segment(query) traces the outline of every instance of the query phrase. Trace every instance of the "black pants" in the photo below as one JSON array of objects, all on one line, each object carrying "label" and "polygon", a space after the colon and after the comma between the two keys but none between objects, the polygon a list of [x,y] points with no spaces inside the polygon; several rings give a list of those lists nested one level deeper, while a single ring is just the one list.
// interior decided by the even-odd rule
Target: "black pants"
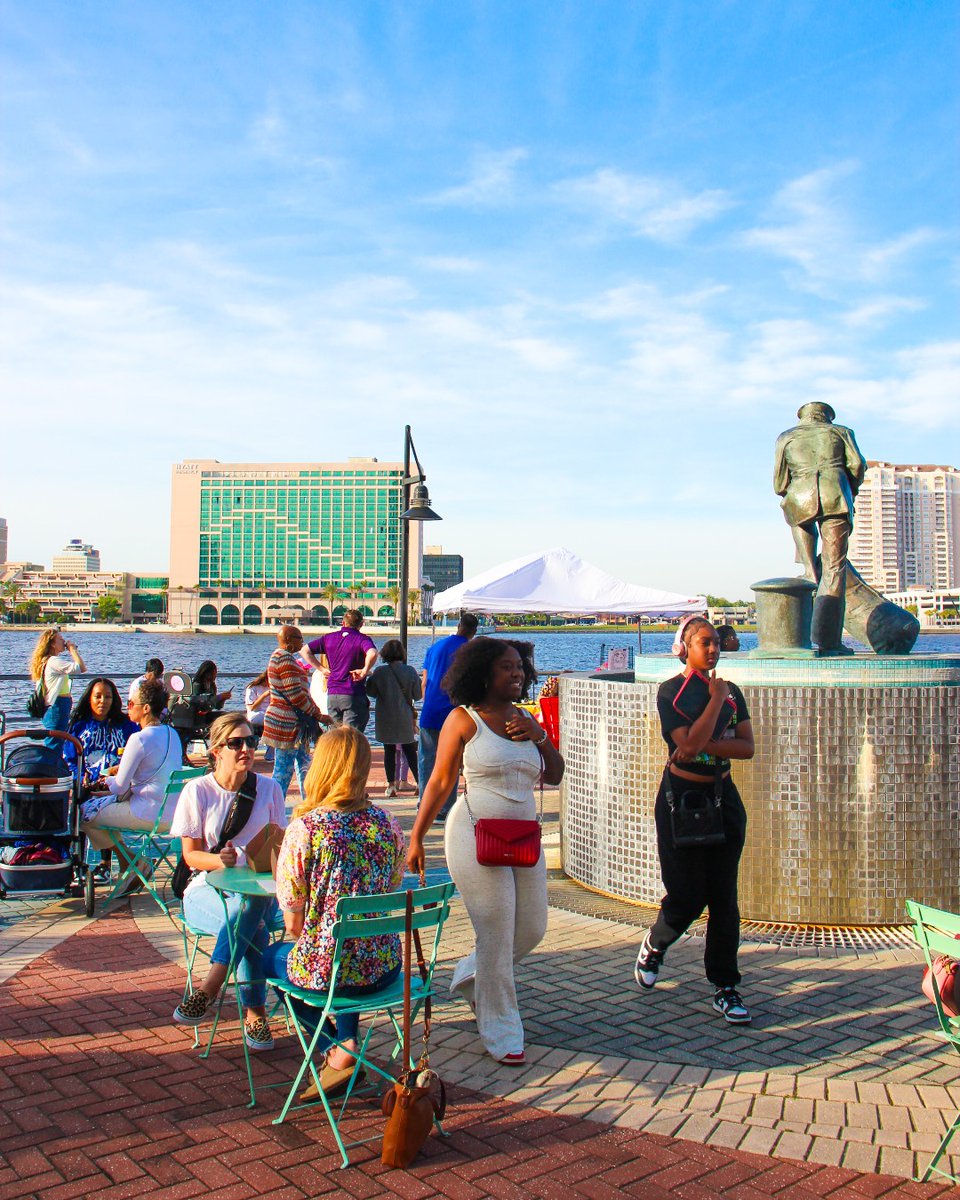
[{"label": "black pants", "polygon": [[[389,784],[395,783],[396,775],[396,756],[397,746],[393,744],[384,744],[384,766],[386,779]],[[418,754],[416,741],[402,746],[407,763],[414,781],[419,782],[418,773]]]},{"label": "black pants", "polygon": [[[738,868],[745,838],[747,819],[741,798],[731,778],[723,780],[722,809],[726,842],[717,846],[675,848],[672,840],[669,811],[662,781],[655,807],[658,852],[662,878],[666,891],[655,923],[648,934],[653,949],[667,950],[707,908],[708,912],[704,959],[707,978],[716,988],[737,986],[741,978],[737,963],[740,921],[737,893]],[[673,793],[702,788],[713,795],[714,779],[705,780],[702,785],[672,775]]]}]

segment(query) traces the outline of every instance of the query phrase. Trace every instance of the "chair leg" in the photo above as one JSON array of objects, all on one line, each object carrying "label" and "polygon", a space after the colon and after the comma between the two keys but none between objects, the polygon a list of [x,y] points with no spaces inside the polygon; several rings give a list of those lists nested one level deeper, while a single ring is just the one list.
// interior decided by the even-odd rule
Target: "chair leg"
[{"label": "chair leg", "polygon": [[933,1174],[941,1175],[954,1183],[960,1182],[960,1177],[943,1170],[937,1165],[945,1153],[950,1142],[960,1127],[960,1111],[952,1122],[933,1157],[923,1173],[916,1178],[918,1182],[928,1182]]}]

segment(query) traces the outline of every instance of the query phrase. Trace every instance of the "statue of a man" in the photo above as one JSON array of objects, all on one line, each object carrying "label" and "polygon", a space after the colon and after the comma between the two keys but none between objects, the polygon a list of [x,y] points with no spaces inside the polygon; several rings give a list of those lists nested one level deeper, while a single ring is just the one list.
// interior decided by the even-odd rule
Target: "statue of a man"
[{"label": "statue of a man", "polygon": [[[833,424],[836,415],[832,407],[822,401],[803,404],[798,411],[799,424],[781,434],[776,443],[774,478],[774,492],[783,497],[781,506],[794,536],[797,562],[801,564],[807,577],[818,585],[814,605],[812,639],[821,654],[843,653],[842,636],[844,621],[847,555],[854,511],[854,499],[864,477],[867,466],[851,429]],[[818,564],[818,536],[821,556]]]}]

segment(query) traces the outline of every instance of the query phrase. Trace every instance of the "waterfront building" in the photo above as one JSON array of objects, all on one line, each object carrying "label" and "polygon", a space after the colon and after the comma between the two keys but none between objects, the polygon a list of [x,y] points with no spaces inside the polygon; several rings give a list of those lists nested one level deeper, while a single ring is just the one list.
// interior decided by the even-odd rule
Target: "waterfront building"
[{"label": "waterfront building", "polygon": [[0,517],[0,565],[5,564],[7,560],[8,546],[8,529],[7,522],[5,518]]},{"label": "waterfront building", "polygon": [[960,472],[955,467],[935,465],[905,465],[871,460],[856,501],[854,525],[850,546],[850,560],[866,581],[886,594],[898,593],[911,588],[948,589],[960,586]]},{"label": "waterfront building", "polygon": [[[403,463],[355,457],[343,462],[285,463],[222,463],[216,460],[185,460],[172,470],[169,620],[172,624],[256,625],[293,621],[304,624],[337,624],[348,607],[358,608],[370,622],[395,619],[400,569],[400,520],[403,486]],[[422,577],[422,540],[420,523],[410,522],[410,587],[418,587]]]},{"label": "waterfront building", "polygon": [[72,539],[58,554],[54,555],[50,571],[61,574],[98,573],[101,571],[101,560],[100,551],[78,539]]},{"label": "waterfront building", "polygon": [[[7,606],[13,610],[22,605],[36,605],[34,619],[53,618],[67,622],[87,622],[114,619],[129,622],[159,621],[164,619],[166,601],[167,577],[159,575],[138,575],[126,572],[78,571],[45,570],[36,563],[9,564],[3,575],[3,583],[7,585]],[[101,606],[101,598],[113,598],[117,603]]]},{"label": "waterfront building", "polygon": [[423,574],[429,578],[433,585],[436,594],[463,582],[464,577],[464,567],[462,555],[444,554],[442,546],[427,546],[423,552]]}]

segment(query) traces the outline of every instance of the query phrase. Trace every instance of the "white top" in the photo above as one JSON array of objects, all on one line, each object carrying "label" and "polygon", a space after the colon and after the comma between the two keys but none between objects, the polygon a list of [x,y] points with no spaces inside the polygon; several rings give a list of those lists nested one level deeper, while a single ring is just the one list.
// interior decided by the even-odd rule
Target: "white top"
[{"label": "white top", "polygon": [[[172,772],[182,767],[182,747],[177,733],[168,726],[147,726],[131,736],[124,749],[117,775],[103,778],[110,794],[123,797],[128,791],[132,814],[143,820],[153,820],[161,803]],[[171,819],[176,796],[166,802],[170,811],[164,811],[162,824],[166,825]]]},{"label": "white top", "polygon": [[43,678],[47,706],[52,706],[58,697],[71,695],[71,683],[70,676],[80,671],[80,665],[70,658],[65,658],[61,656],[51,656],[46,660]]},{"label": "white top", "polygon": [[463,767],[468,804],[473,817],[531,819],[536,816],[534,788],[540,776],[541,756],[536,746],[529,740],[514,741],[493,732],[475,709],[463,706],[478,729],[464,746]]},{"label": "white top", "polygon": [[[173,837],[188,837],[200,840],[209,852],[219,840],[222,827],[237,793],[222,788],[213,775],[209,774],[189,781],[184,786],[177,805],[170,832]],[[245,847],[255,834],[271,822],[284,829],[287,823],[284,794],[278,784],[268,776],[256,775],[256,799],[248,822],[231,843],[237,851],[237,866],[246,866]],[[191,887],[206,876],[202,873],[191,882]]]},{"label": "white top", "polygon": [[269,693],[269,687],[249,685],[244,691],[244,701],[248,723],[262,730],[264,722],[267,705],[263,704],[256,709],[251,706],[262,696]]}]

